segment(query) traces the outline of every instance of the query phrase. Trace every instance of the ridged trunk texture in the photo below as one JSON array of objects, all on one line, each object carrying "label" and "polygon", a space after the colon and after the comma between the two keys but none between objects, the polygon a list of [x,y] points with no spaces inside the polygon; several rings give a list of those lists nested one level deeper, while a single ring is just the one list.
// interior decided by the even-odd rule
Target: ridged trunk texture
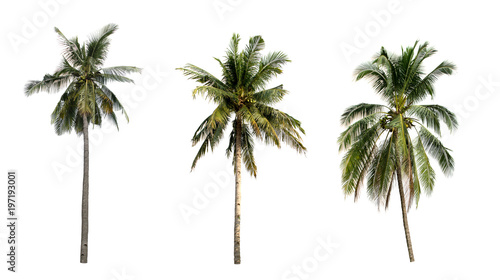
[{"label": "ridged trunk texture", "polygon": [[234,232],[234,264],[241,264],[240,247],[240,230],[241,198],[241,152],[242,148],[241,146],[242,128],[242,124],[241,119],[237,116],[236,123],[236,127],[235,158],[235,209]]},{"label": "ridged trunk texture", "polygon": [[88,207],[89,197],[89,150],[88,127],[88,123],[87,116],[83,116],[83,125],[84,147],[84,168],[82,200],[82,216],[81,239],[81,246],[80,263],[87,263],[88,249],[88,213],[89,205]]},{"label": "ridged trunk texture", "polygon": [[[414,262],[414,258],[412,245],[411,240],[409,227],[408,223],[406,203],[402,179],[401,170],[401,166],[399,160],[399,155],[396,148],[396,169],[398,185],[401,203],[402,212],[404,228],[405,232],[406,240],[408,251],[410,262]],[[395,141],[397,144],[397,131],[394,132],[395,136]]]}]

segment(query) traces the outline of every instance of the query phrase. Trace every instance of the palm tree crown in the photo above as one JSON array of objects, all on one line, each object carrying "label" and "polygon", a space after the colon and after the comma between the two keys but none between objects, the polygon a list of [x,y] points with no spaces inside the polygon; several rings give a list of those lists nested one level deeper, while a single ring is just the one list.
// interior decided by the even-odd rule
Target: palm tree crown
[{"label": "palm tree crown", "polygon": [[368,79],[377,93],[383,98],[387,105],[369,104],[363,103],[347,108],[341,118],[341,124],[348,126],[338,139],[341,151],[347,150],[341,164],[343,189],[346,196],[355,193],[355,200],[366,176],[367,179],[367,190],[369,197],[381,206],[387,207],[392,186],[397,172],[396,165],[401,162],[403,180],[405,184],[407,204],[409,209],[415,197],[418,203],[422,189],[428,193],[432,192],[435,180],[435,173],[430,163],[429,155],[437,160],[442,171],[447,176],[452,174],[454,167],[454,161],[449,151],[430,130],[440,136],[442,123],[452,132],[458,125],[455,115],[443,106],[437,105],[419,105],[425,98],[434,96],[434,82],[442,75],[450,75],[456,67],[452,62],[444,61],[426,75],[423,70],[423,61],[436,53],[435,49],[429,46],[427,42],[417,46],[418,40],[414,46],[403,49],[401,55],[388,54],[383,47],[372,62],[362,64],[355,70],[356,80],[364,78]]},{"label": "palm tree crown", "polygon": [[57,105],[52,114],[52,122],[58,135],[74,130],[78,134],[83,133],[83,116],[87,116],[90,124],[101,125],[103,117],[107,117],[118,127],[115,110],[122,110],[128,122],[128,117],[122,105],[116,96],[105,84],[112,81],[133,83],[133,80],[123,75],[130,73],[141,72],[138,67],[122,66],[102,68],[103,64],[107,56],[110,42],[109,36],[117,30],[118,26],[110,23],[95,34],[85,43],[80,44],[77,37],[68,40],[59,29],[54,28],[63,47],[63,59],[55,73],[45,75],[41,81],[29,81],[25,86],[25,94],[29,96],[40,91],[55,92],[65,89]]},{"label": "palm tree crown", "polygon": [[237,126],[241,126],[242,158],[246,168],[254,177],[258,173],[253,153],[254,147],[254,136],[280,148],[282,140],[300,153],[304,153],[306,149],[302,143],[300,133],[304,133],[301,122],[289,115],[272,107],[272,105],[282,100],[288,92],[280,85],[266,90],[266,84],[275,76],[282,73],[282,66],[289,61],[286,55],[281,52],[272,52],[265,56],[260,53],[264,48],[265,44],[261,36],[252,37],[244,50],[238,53],[238,47],[240,39],[239,35],[234,34],[232,38],[224,60],[216,59],[222,70],[222,80],[204,70],[191,64],[187,64],[184,68],[179,68],[186,76],[202,84],[193,90],[193,96],[202,95],[217,105],[216,109],[203,121],[196,131],[192,139],[193,146],[202,141],[202,144],[192,164],[192,169],[196,167],[197,162],[209,149],[213,150],[223,137],[224,129],[231,123],[231,130],[229,138],[229,144],[226,150],[227,157],[233,156],[234,165]]}]

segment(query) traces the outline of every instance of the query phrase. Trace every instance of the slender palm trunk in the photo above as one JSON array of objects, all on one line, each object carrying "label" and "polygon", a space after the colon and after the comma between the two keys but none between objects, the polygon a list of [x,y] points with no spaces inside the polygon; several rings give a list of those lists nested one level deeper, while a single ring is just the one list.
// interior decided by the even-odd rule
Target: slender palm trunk
[{"label": "slender palm trunk", "polygon": [[[408,223],[406,203],[403,186],[401,171],[401,166],[399,161],[399,157],[397,156],[396,157],[396,169],[399,191],[402,211],[403,221],[406,239],[410,262],[414,262],[414,258],[412,245],[411,240],[409,227]],[[397,144],[397,131],[394,132],[395,136],[395,141]],[[396,150],[396,155],[397,155],[397,149]]]},{"label": "slender palm trunk", "polygon": [[234,232],[234,264],[241,264],[240,249],[240,229],[241,197],[241,137],[241,133],[242,126],[241,119],[237,116],[236,123],[236,132],[235,155],[235,209]]},{"label": "slender palm trunk", "polygon": [[89,151],[88,128],[88,123],[87,116],[83,116],[83,125],[84,147],[84,173],[83,182],[82,205],[82,211],[81,244],[81,248],[80,263],[87,263],[88,247],[88,217],[89,185]]}]

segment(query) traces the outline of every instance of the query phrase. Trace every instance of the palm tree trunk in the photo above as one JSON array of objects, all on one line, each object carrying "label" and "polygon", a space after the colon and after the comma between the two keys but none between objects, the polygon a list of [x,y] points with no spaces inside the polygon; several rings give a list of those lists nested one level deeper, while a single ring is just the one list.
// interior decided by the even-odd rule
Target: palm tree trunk
[{"label": "palm tree trunk", "polygon": [[84,147],[84,171],[83,182],[82,205],[82,211],[81,244],[81,248],[80,263],[87,263],[88,247],[88,217],[89,185],[89,150],[88,127],[88,122],[87,117],[85,114],[83,117],[83,125]]},{"label": "palm tree trunk", "polygon": [[241,197],[241,134],[242,125],[241,120],[237,115],[236,120],[236,126],[235,159],[235,209],[234,232],[234,264],[241,264],[240,249],[240,229]]},{"label": "palm tree trunk", "polygon": [[[407,214],[406,202],[404,192],[402,179],[401,172],[401,168],[397,151],[397,148],[396,150],[396,169],[398,184],[401,203],[402,212],[404,228],[405,232],[407,246],[410,260],[410,262],[414,262],[414,258],[412,245],[411,240],[409,227],[408,223]],[[395,141],[397,144],[397,131],[394,132],[395,136]]]}]

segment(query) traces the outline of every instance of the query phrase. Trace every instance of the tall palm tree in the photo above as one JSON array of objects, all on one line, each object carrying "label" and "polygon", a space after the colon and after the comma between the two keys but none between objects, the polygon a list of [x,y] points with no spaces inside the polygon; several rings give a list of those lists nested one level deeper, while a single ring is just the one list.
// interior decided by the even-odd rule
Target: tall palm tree
[{"label": "tall palm tree", "polygon": [[46,74],[41,81],[30,80],[25,86],[25,94],[29,96],[40,91],[55,92],[65,89],[51,116],[52,123],[57,134],[69,133],[74,130],[79,136],[83,134],[84,142],[84,168],[82,202],[82,223],[80,263],[87,263],[88,243],[89,159],[89,148],[88,131],[89,123],[93,125],[101,125],[103,118],[107,117],[118,129],[118,124],[115,111],[122,111],[128,122],[128,117],[122,105],[116,96],[106,85],[110,82],[134,82],[129,78],[125,77],[126,74],[140,72],[139,68],[128,66],[120,66],[103,68],[103,64],[107,56],[110,42],[109,36],[117,30],[118,26],[114,24],[108,24],[98,32],[91,36],[87,42],[80,44],[77,37],[68,40],[57,27],[55,30],[63,47],[61,63],[54,74]]},{"label": "tall palm tree", "polygon": [[427,42],[418,46],[418,40],[413,46],[402,50],[401,55],[388,54],[383,46],[372,62],[363,63],[355,70],[356,80],[367,79],[373,86],[375,92],[381,96],[387,105],[369,104],[363,103],[347,108],[341,118],[341,124],[349,127],[337,138],[341,151],[346,151],[341,163],[342,173],[342,185],[345,195],[354,195],[355,202],[359,196],[360,190],[366,177],[368,196],[380,206],[388,207],[391,191],[396,179],[399,191],[406,239],[410,261],[414,261],[413,251],[407,217],[407,212],[415,199],[417,206],[422,190],[428,194],[432,192],[435,182],[435,173],[429,159],[429,155],[438,161],[440,168],[446,176],[450,176],[454,168],[454,161],[449,151],[430,130],[441,137],[441,124],[446,125],[450,132],[455,130],[458,125],[456,117],[452,112],[440,105],[419,105],[418,103],[429,97],[435,96],[434,83],[441,75],[451,75],[456,66],[452,62],[444,61],[426,75],[423,70],[423,61],[436,53],[435,49],[429,46]]},{"label": "tall palm tree", "polygon": [[252,37],[244,50],[239,53],[238,48],[240,36],[234,33],[223,61],[215,58],[222,70],[222,80],[204,70],[191,64],[187,64],[184,68],[179,68],[187,77],[201,83],[193,91],[193,97],[200,95],[205,97],[217,105],[216,109],[203,121],[196,131],[192,139],[193,146],[202,141],[201,147],[191,166],[192,171],[195,167],[198,161],[209,149],[213,150],[223,137],[224,130],[230,123],[229,145],[226,150],[226,157],[232,156],[235,176],[235,209],[234,232],[234,264],[240,264],[240,226],[241,184],[241,161],[253,177],[257,176],[257,168],[253,153],[255,137],[266,143],[280,147],[283,141],[301,154],[306,152],[300,135],[305,133],[301,126],[301,122],[289,115],[270,106],[280,101],[288,92],[280,85],[266,90],[266,84],[274,77],[282,73],[282,67],[285,63],[290,62],[285,54],[281,52],[272,52],[264,56],[260,55],[265,45],[264,41],[261,36]]}]

